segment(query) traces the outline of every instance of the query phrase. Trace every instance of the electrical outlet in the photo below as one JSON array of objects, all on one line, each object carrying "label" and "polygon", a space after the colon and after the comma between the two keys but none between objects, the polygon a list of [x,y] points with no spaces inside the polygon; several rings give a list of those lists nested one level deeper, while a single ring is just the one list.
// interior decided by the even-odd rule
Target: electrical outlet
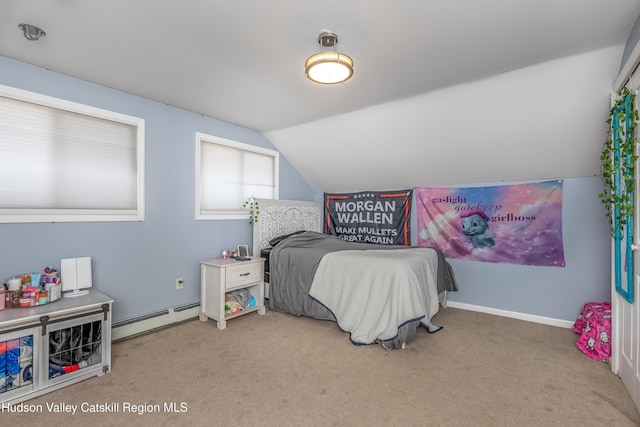
[{"label": "electrical outlet", "polygon": [[182,290],[184,287],[184,279],[182,278],[177,278],[176,281],[176,290]]}]

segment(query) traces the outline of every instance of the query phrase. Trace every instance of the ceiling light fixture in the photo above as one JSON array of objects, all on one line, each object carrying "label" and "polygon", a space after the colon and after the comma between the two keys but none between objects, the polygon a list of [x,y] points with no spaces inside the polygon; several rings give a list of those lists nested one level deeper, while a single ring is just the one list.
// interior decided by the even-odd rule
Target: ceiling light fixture
[{"label": "ceiling light fixture", "polygon": [[[353,70],[354,62],[349,56],[335,51],[335,47],[338,42],[338,38],[336,34],[328,31],[323,31],[318,38],[318,42],[321,47],[321,52],[313,55],[306,60],[305,65],[305,73],[306,77],[315,82],[323,84],[334,84],[341,83],[349,79],[353,74]],[[326,52],[324,48],[331,48],[332,50]]]},{"label": "ceiling light fixture", "polygon": [[25,38],[31,41],[37,41],[41,37],[46,36],[46,32],[40,28],[29,24],[22,23],[17,26],[23,31]]}]

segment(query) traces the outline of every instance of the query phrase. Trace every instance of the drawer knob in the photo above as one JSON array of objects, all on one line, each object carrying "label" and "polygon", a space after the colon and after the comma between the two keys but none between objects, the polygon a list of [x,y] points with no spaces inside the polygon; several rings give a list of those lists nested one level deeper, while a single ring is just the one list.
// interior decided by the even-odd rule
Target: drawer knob
[{"label": "drawer knob", "polygon": [[239,275],[242,276],[242,277],[250,275],[250,274],[248,271],[247,273],[243,273]]}]

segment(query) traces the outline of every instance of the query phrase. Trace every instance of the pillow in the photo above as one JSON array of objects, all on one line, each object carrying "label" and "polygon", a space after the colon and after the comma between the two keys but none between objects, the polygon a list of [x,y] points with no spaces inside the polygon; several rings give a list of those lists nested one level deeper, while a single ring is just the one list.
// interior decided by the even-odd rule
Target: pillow
[{"label": "pillow", "polygon": [[272,247],[276,246],[279,243],[289,237],[298,234],[305,232],[305,230],[300,230],[284,235],[278,236],[270,240],[269,243]]}]

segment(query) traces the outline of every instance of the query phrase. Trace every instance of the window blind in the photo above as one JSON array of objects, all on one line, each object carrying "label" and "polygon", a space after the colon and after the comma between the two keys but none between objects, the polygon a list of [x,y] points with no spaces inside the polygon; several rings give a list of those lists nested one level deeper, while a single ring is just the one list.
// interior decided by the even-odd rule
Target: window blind
[{"label": "window blind", "polygon": [[199,186],[198,195],[197,217],[201,219],[207,218],[241,218],[248,217],[246,210],[241,209],[244,202],[248,197],[265,198],[277,198],[278,190],[278,152],[209,136],[200,135],[197,139],[199,157],[197,182]]},{"label": "window blind", "polygon": [[[0,95],[0,221],[75,221],[79,220],[142,219],[142,167],[143,121],[114,113],[43,97],[43,103]],[[68,105],[68,109],[46,104],[48,99],[50,104]]]}]

